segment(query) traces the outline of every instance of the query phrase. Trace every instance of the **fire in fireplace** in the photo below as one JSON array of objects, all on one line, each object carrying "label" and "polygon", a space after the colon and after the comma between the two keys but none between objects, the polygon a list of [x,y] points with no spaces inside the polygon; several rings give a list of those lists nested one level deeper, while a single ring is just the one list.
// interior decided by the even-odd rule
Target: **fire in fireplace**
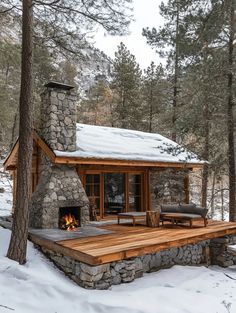
[{"label": "fire in fireplace", "polygon": [[59,209],[59,228],[64,230],[71,231],[76,230],[80,225],[80,208],[78,207],[64,207]]}]

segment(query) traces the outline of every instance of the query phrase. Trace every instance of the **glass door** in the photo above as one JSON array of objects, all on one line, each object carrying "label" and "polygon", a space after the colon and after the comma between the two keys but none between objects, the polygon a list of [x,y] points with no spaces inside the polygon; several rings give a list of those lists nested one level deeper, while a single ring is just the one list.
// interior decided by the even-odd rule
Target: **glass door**
[{"label": "glass door", "polygon": [[117,214],[124,211],[125,205],[125,174],[123,173],[105,173],[104,176],[104,216]]},{"label": "glass door", "polygon": [[130,174],[129,172],[128,177],[128,202],[129,200],[128,207],[128,211],[141,211],[141,174]]},{"label": "glass door", "polygon": [[86,193],[90,201],[90,202],[94,203],[95,201],[96,205],[96,210],[97,216],[99,216],[101,215],[100,206],[100,191],[101,187],[100,180],[100,174],[87,174],[86,176],[85,183],[85,187]]}]

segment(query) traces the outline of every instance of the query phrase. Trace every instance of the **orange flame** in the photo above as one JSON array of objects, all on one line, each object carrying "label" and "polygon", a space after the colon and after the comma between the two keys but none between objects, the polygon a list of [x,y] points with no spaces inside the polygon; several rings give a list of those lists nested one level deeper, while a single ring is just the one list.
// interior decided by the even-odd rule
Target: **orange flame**
[{"label": "orange flame", "polygon": [[75,218],[70,212],[68,215],[66,215],[63,217],[62,228],[67,230],[70,231],[75,230],[78,226],[78,222]]}]

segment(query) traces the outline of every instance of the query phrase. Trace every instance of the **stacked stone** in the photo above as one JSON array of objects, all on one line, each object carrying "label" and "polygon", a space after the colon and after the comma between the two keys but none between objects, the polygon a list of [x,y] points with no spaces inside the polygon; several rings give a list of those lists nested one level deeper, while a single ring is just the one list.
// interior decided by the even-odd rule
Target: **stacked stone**
[{"label": "stacked stone", "polygon": [[135,279],[143,276],[143,273],[156,271],[160,269],[170,267],[176,264],[183,265],[197,265],[203,262],[205,258],[204,251],[205,247],[209,246],[209,241],[202,241],[197,244],[182,246],[184,247],[172,248],[155,253],[149,254],[143,256],[125,260],[113,262],[96,266],[91,266],[54,252],[44,249],[43,252],[67,275],[79,285],[85,288],[92,289],[107,289],[112,285],[131,282]]},{"label": "stacked stone", "polygon": [[47,88],[45,92],[42,95],[41,119],[40,136],[45,140],[52,150],[66,151],[71,152],[76,151],[76,106],[77,96],[70,91],[61,89],[51,88]]},{"label": "stacked stone", "polygon": [[236,257],[229,251],[228,250],[228,245],[236,244],[236,236],[230,235],[232,236],[227,236],[219,238],[212,239],[210,244],[211,262],[212,264],[221,266],[222,267],[227,267],[236,264]]},{"label": "stacked stone", "polygon": [[[80,207],[80,225],[83,226],[89,222],[89,202],[76,170],[76,166],[64,165],[56,165],[50,162],[46,156],[42,155],[41,170],[41,175],[36,190],[32,196],[30,214],[30,226],[36,228],[58,228],[59,218],[59,207]],[[52,150],[57,150],[67,152],[71,152],[76,151],[76,103],[77,97],[71,90],[73,87],[53,82],[46,85],[46,89],[42,95],[41,118],[39,133],[41,137],[45,140]]]},{"label": "stacked stone", "polygon": [[59,216],[59,207],[65,207],[76,206],[80,207],[80,223],[82,227],[89,222],[89,201],[74,166],[66,165],[60,165],[58,166],[53,164],[43,155],[43,164],[42,171],[36,191],[33,193],[31,201],[30,218],[30,226],[36,228],[58,228]]}]

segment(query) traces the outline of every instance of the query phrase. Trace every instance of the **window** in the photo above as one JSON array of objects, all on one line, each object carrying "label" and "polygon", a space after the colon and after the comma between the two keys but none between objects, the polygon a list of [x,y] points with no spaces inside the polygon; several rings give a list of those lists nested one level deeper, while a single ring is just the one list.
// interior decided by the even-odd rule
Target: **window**
[{"label": "window", "polygon": [[116,215],[121,212],[128,212],[135,211],[140,212],[143,208],[143,203],[146,203],[144,198],[146,194],[143,194],[144,176],[143,172],[117,172],[109,172],[105,170],[98,172],[92,171],[85,172],[85,189],[88,197],[94,201],[95,201],[97,209],[97,216],[103,217],[106,216]]},{"label": "window", "polygon": [[96,205],[97,209],[97,215],[100,215],[100,174],[87,174],[86,177],[86,183],[85,188],[88,198],[94,198],[95,200]]},{"label": "window", "polygon": [[128,211],[141,211],[141,175],[139,174],[127,174],[129,175],[128,180],[128,187],[129,193],[128,197],[129,201],[128,207]]},{"label": "window", "polygon": [[104,176],[104,214],[107,215],[112,214],[116,214],[124,211],[125,203],[125,174],[123,173],[105,173]]}]

